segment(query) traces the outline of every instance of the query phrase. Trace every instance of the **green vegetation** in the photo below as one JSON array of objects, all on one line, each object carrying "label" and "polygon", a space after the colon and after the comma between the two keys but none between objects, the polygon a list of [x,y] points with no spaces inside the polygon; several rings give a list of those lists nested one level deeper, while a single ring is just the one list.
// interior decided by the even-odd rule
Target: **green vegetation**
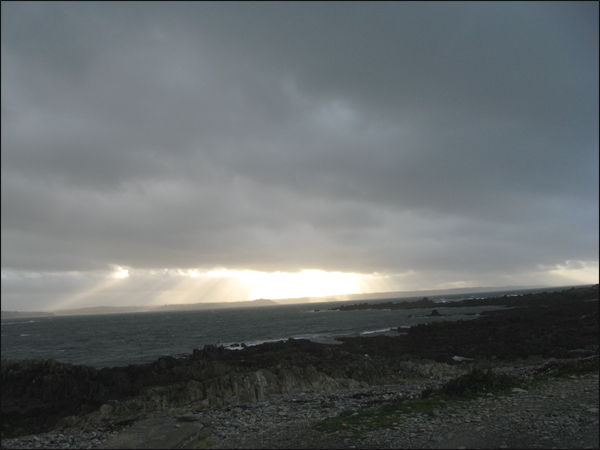
[{"label": "green vegetation", "polygon": [[598,357],[585,360],[558,362],[544,365],[545,369],[536,375],[533,380],[524,380],[514,376],[494,373],[490,370],[474,369],[469,373],[451,380],[436,390],[426,389],[419,399],[404,400],[400,398],[378,407],[365,409],[344,411],[339,416],[326,419],[318,423],[314,428],[319,431],[327,433],[340,432],[349,436],[360,437],[374,430],[401,427],[406,420],[417,415],[436,416],[441,410],[467,408],[472,400],[483,394],[493,398],[495,394],[506,395],[513,395],[512,388],[532,389],[548,382],[550,377],[566,377],[583,376],[590,373],[598,373],[599,367]]},{"label": "green vegetation", "polygon": [[422,392],[422,398],[426,398],[432,395],[445,395],[451,397],[471,397],[479,393],[494,393],[521,386],[524,383],[519,378],[504,374],[499,374],[495,373],[490,370],[484,371],[485,370],[475,368],[469,373],[451,380],[442,386],[439,390],[435,391],[428,389]]},{"label": "green vegetation", "polygon": [[594,356],[594,357],[576,360],[566,361],[560,361],[550,362],[540,369],[536,375],[536,379],[546,379],[550,377],[565,377],[573,375],[582,375],[590,373],[599,373],[600,365],[598,355]]},{"label": "green vegetation", "polygon": [[339,416],[323,420],[315,426],[316,430],[327,433],[339,431],[346,431],[348,435],[359,437],[365,434],[379,429],[399,427],[410,417],[416,415],[435,415],[437,411],[452,407],[461,409],[468,404],[464,399],[437,398],[406,400],[397,400],[384,405],[378,408],[371,408],[354,411],[350,410],[342,412]]}]

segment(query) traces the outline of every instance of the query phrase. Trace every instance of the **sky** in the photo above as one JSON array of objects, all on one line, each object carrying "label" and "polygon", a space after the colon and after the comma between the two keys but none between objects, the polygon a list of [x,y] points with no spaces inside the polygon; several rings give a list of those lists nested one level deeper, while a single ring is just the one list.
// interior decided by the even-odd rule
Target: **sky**
[{"label": "sky", "polygon": [[416,2],[289,2],[265,3],[235,2],[1,2],[1,220],[2,310],[46,310],[103,305],[149,305],[481,286],[556,286],[598,283],[599,266],[599,136],[598,2]]}]

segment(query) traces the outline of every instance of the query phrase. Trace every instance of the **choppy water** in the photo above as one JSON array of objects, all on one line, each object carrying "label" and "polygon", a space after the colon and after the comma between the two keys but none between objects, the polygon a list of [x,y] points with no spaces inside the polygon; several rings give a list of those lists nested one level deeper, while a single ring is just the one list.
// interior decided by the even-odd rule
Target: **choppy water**
[{"label": "choppy water", "polygon": [[432,318],[428,317],[407,317],[427,314],[430,310],[401,310],[322,311],[340,304],[340,302],[199,311],[155,312],[122,314],[20,318],[4,318],[1,323],[1,358],[53,358],[59,361],[90,365],[98,368],[150,362],[164,355],[178,356],[191,353],[193,349],[208,344],[220,343],[227,346],[236,343],[256,344],[266,341],[292,338],[306,338],[318,341],[327,341],[336,336],[353,335],[371,335],[401,326],[409,327],[421,323],[445,320],[457,320],[473,318],[464,313],[478,313],[495,307],[455,308],[436,307],[441,314],[449,314],[453,317]]}]

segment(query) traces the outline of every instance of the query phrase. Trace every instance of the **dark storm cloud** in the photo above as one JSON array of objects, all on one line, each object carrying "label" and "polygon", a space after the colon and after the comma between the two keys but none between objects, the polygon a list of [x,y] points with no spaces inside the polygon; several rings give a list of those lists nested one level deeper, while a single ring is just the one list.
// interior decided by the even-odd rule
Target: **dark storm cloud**
[{"label": "dark storm cloud", "polygon": [[304,268],[362,272],[431,273],[431,279],[489,281],[492,273],[510,276],[576,261],[598,261],[598,3],[156,3],[44,3],[2,2],[2,270],[63,271],[99,270],[110,264],[138,267],[227,268],[295,271]]}]

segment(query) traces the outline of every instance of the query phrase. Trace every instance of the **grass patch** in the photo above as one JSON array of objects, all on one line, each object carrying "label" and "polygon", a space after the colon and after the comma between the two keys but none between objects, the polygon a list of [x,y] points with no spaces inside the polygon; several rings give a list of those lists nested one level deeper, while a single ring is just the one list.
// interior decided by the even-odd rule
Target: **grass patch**
[{"label": "grass patch", "polygon": [[599,372],[599,366],[598,357],[583,360],[553,363],[545,366],[544,371],[540,372],[533,380],[524,380],[514,376],[496,373],[490,370],[474,369],[469,373],[451,380],[436,390],[428,389],[422,392],[421,398],[408,400],[398,399],[374,408],[342,411],[339,416],[326,419],[315,425],[314,429],[326,433],[339,433],[346,436],[361,437],[370,432],[382,429],[399,428],[407,420],[416,415],[435,416],[434,411],[440,411],[451,408],[456,409],[466,408],[472,400],[483,394],[487,395],[492,394],[512,395],[511,389],[516,388],[531,389],[547,383],[550,377],[560,377],[564,378],[575,375],[582,375]]},{"label": "grass patch", "polygon": [[434,412],[452,407],[462,408],[468,404],[462,399],[452,398],[444,396],[436,398],[405,400],[396,400],[376,408],[362,409],[355,411],[351,410],[343,411],[339,416],[326,419],[315,425],[314,429],[327,433],[339,432],[349,436],[361,437],[370,432],[378,430],[399,427],[410,417],[416,415],[425,415],[434,416]]},{"label": "grass patch", "polygon": [[339,432],[349,436],[360,437],[375,430],[399,427],[408,419],[417,415],[433,417],[437,414],[433,411],[440,411],[450,408],[458,409],[467,407],[470,401],[482,393],[497,393],[504,392],[512,388],[523,386],[523,381],[516,377],[478,369],[474,369],[470,373],[449,381],[437,390],[426,389],[419,399],[405,400],[399,399],[385,404],[379,407],[352,411],[344,411],[339,416],[326,419],[318,423],[314,428],[319,431],[327,433]]},{"label": "grass patch", "polygon": [[571,376],[572,375],[582,375],[594,373],[598,375],[600,367],[598,356],[595,357],[577,360],[567,361],[556,361],[548,363],[538,370],[536,377],[538,379],[546,379],[550,377],[562,378]]},{"label": "grass patch", "polygon": [[422,394],[422,398],[427,398],[433,395],[443,395],[451,397],[472,397],[481,393],[498,393],[513,388],[523,386],[523,381],[517,377],[505,374],[498,374],[488,369],[486,371],[476,368],[469,373],[449,381],[440,388],[436,390],[426,389]]}]

